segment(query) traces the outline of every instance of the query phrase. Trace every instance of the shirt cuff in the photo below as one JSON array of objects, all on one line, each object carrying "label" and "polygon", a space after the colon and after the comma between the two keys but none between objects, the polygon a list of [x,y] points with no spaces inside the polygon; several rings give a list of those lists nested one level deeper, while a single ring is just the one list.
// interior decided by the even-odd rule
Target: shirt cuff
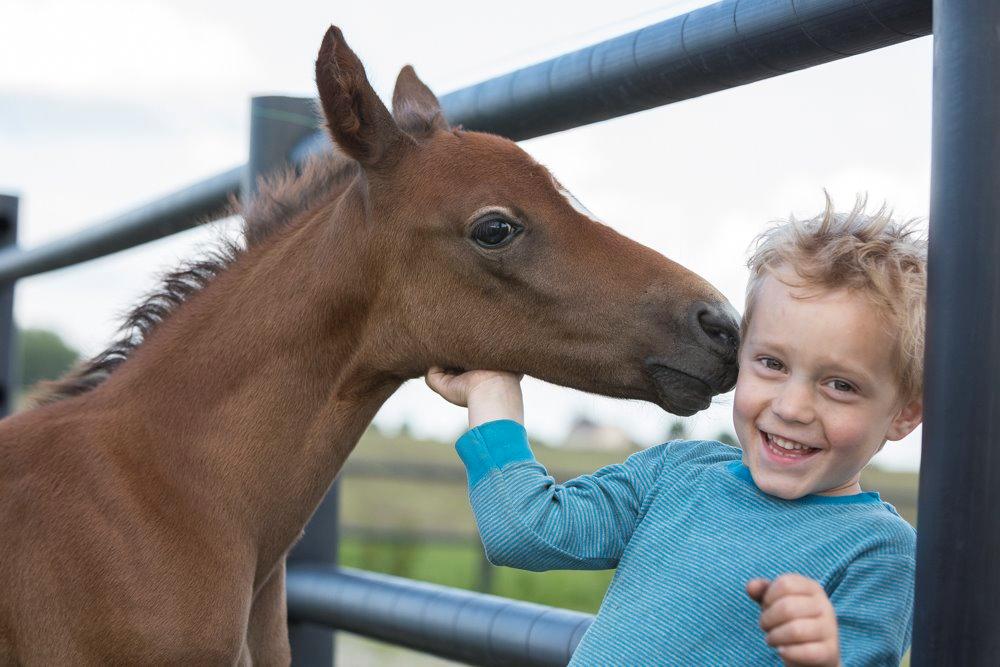
[{"label": "shirt cuff", "polygon": [[456,443],[456,449],[467,471],[469,485],[470,489],[493,469],[499,470],[513,462],[534,460],[523,425],[513,420],[497,420],[485,423],[466,432]]}]

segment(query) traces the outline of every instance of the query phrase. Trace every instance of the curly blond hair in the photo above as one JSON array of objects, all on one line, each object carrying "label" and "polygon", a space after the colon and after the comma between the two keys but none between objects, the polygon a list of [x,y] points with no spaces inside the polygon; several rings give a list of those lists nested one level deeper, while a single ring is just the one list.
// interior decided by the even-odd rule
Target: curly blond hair
[{"label": "curly blond hair", "polygon": [[846,289],[859,292],[869,298],[889,333],[896,342],[893,359],[899,383],[900,397],[906,402],[922,397],[924,356],[927,241],[916,220],[895,221],[884,206],[873,214],[866,214],[866,199],[860,196],[850,213],[837,213],[828,195],[823,213],[809,220],[798,220],[793,217],[765,231],[755,239],[748,263],[751,273],[747,287],[745,313],[741,324],[744,337],[751,320],[758,291],[764,278],[780,269],[790,269],[799,281],[792,286],[827,290]]}]

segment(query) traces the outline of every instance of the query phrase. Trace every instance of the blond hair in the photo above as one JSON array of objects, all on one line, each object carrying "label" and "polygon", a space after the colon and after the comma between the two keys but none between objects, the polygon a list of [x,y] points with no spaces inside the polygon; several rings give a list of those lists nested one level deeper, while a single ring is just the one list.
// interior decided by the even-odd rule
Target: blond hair
[{"label": "blond hair", "polygon": [[748,265],[751,271],[741,332],[745,336],[751,319],[758,291],[765,277],[783,268],[790,269],[799,281],[792,287],[810,287],[825,290],[845,289],[858,292],[869,298],[896,343],[893,360],[898,379],[900,395],[906,402],[921,397],[923,388],[923,356],[924,352],[927,242],[914,221],[896,222],[884,206],[872,215],[865,213],[866,200],[859,197],[850,213],[836,213],[828,195],[825,210],[820,215],[808,220],[798,220],[793,217],[762,233],[755,239]]}]

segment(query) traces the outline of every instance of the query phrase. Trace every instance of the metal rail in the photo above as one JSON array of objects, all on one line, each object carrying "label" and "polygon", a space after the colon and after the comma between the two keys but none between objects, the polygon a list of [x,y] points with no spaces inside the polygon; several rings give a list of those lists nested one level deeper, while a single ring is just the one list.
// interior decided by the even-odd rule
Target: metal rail
[{"label": "metal rail", "polygon": [[931,0],[725,0],[445,96],[442,102],[448,116],[472,129],[488,130],[518,140],[571,128],[727,89],[876,49],[930,33]]},{"label": "metal rail", "polygon": [[[682,101],[843,58],[931,34],[931,0],[724,0],[570,53],[449,93],[441,98],[442,107],[451,124],[523,140]],[[317,134],[296,154],[300,158],[327,145],[326,136]]]},{"label": "metal rail", "polygon": [[288,612],[292,621],[317,623],[450,659],[485,665],[517,665],[527,667],[548,667],[566,664],[580,639],[594,619],[590,615],[363,571],[341,568],[299,566],[287,572]]},{"label": "metal rail", "polygon": [[174,234],[220,217],[227,211],[230,197],[238,194],[244,169],[241,165],[102,222],[97,223],[69,237],[27,250],[12,248],[0,251],[0,284],[12,282],[21,278],[77,264],[127,249]]}]

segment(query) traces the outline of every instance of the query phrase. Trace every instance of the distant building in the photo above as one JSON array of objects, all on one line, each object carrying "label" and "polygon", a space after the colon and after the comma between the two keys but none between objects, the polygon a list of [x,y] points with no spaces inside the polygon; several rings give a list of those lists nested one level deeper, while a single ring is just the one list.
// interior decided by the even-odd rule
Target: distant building
[{"label": "distant building", "polygon": [[598,424],[585,417],[578,417],[574,423],[562,445],[566,449],[582,450],[613,451],[636,449],[636,445],[622,429],[614,426]]}]

